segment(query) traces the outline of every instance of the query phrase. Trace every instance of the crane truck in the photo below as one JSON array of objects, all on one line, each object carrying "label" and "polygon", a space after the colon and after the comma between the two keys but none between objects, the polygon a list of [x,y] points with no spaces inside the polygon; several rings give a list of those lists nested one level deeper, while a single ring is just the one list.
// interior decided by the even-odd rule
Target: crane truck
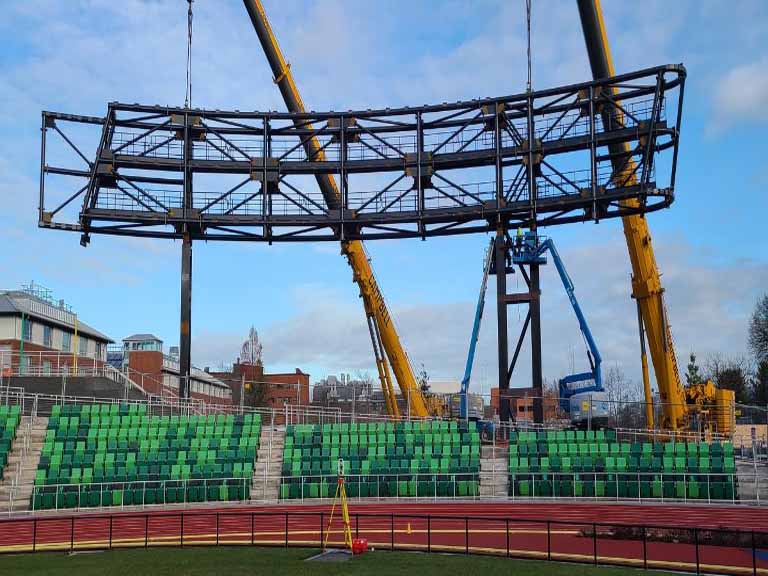
[{"label": "crane truck", "polygon": [[[661,276],[656,261],[647,220],[641,213],[621,217],[632,269],[632,296],[637,303],[647,427],[654,428],[654,411],[645,344],[647,339],[659,391],[662,418],[659,427],[668,430],[688,429],[698,427],[723,434],[731,434],[735,425],[735,400],[733,391],[715,388],[712,381],[684,387],[679,371],[661,283]],[[594,79],[605,79],[615,74],[600,0],[577,0],[584,38]],[[636,184],[636,165],[627,142],[616,142],[608,145],[612,166],[617,180],[627,181],[628,185]],[[604,124],[624,124],[624,114],[619,101],[613,105],[602,107],[600,113]],[[628,209],[639,207],[640,200],[635,198],[620,201]]]}]

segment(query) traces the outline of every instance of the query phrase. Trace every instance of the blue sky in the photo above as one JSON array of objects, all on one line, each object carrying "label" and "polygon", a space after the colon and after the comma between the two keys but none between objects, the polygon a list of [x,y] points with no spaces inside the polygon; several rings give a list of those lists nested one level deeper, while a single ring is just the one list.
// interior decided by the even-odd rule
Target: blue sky
[{"label": "blue sky", "polygon": [[[40,110],[102,115],[110,100],[180,105],[184,98],[186,4],[180,1],[40,0],[8,3],[0,27],[0,219],[0,286],[11,288],[34,279],[77,308],[81,317],[117,340],[133,332],[155,332],[169,345],[178,343],[179,245],[173,242],[96,237],[87,249],[80,248],[77,235],[36,229]],[[768,122],[768,4],[761,1],[654,1],[641,3],[606,0],[603,5],[616,68],[619,72],[680,61],[689,68],[675,204],[669,210],[649,216],[679,354],[746,353],[746,320],[758,295],[768,289],[768,243],[762,221],[768,210],[764,133]],[[264,3],[308,107],[316,110],[420,104],[520,92],[525,86],[524,1],[268,1]],[[362,311],[349,269],[334,245],[263,246],[197,243],[194,250],[193,361],[200,366],[233,361],[252,323],[262,333],[267,370],[305,369],[316,379],[330,372],[371,370],[372,362]],[[424,364],[435,380],[458,380],[462,371],[487,238],[475,237],[368,243],[374,266],[414,365]],[[629,265],[619,221],[549,229],[559,245],[606,362],[620,364],[631,378],[639,380],[635,310],[630,298]],[[282,103],[240,0],[196,0],[193,104],[210,108],[282,109]],[[535,0],[533,16],[534,88],[543,88],[590,78],[575,1]],[[557,378],[568,370],[572,353],[578,369],[584,367],[582,339],[552,268],[543,275],[544,353],[545,378]],[[490,312],[480,337],[476,381],[487,389],[495,372],[495,316]],[[527,385],[527,366],[514,383]],[[511,326],[519,326],[518,314],[510,313]]]}]

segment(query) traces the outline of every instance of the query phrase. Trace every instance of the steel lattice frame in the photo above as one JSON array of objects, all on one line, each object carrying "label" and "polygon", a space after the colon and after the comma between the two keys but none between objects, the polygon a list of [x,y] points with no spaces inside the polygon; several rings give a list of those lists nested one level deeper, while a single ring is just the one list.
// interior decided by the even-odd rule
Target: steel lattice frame
[{"label": "steel lattice frame", "polygon": [[[598,81],[512,96],[412,108],[301,114],[202,110],[110,103],[105,118],[43,112],[39,226],[82,232],[84,244],[93,233],[180,239],[185,226],[194,240],[301,241],[403,238],[472,233],[520,226],[526,228],[609,218],[661,209],[672,204],[686,69],[670,64]],[[312,176],[318,173],[332,174],[340,181],[341,208],[329,209]],[[608,144],[628,142],[630,151],[620,158],[622,170],[613,170]],[[315,136],[323,151],[309,159],[303,143]],[[629,208],[620,201],[639,198],[639,208]]]}]

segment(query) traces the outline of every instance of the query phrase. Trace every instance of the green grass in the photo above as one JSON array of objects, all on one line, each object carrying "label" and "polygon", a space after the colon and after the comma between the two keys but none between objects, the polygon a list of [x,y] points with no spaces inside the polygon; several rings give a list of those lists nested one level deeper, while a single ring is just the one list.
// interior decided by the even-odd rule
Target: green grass
[{"label": "green grass", "polygon": [[261,574],[284,575],[373,575],[417,573],[421,576],[444,576],[449,573],[459,573],[463,576],[479,575],[488,576],[499,574],[521,576],[549,575],[556,576],[626,576],[627,568],[600,567],[474,556],[375,551],[342,563],[303,562],[318,551],[302,549],[248,548],[213,548],[126,550],[107,552],[79,553],[71,556],[63,553],[43,553],[22,555],[0,556],[0,572],[3,576],[20,575],[30,576],[67,573],[76,576],[97,576],[224,575],[229,576]]}]

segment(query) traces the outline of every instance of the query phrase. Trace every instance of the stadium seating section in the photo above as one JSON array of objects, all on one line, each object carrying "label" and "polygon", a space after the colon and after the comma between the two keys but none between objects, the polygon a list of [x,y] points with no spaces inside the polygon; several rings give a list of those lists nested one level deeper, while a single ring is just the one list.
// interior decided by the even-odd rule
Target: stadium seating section
[{"label": "stadium seating section", "polygon": [[317,498],[333,498],[336,488],[338,459],[345,460],[346,489],[348,497],[474,496],[478,494],[478,479],[480,455],[480,438],[474,423],[447,421],[422,422],[353,423],[287,426],[280,492],[280,499]]},{"label": "stadium seating section", "polygon": [[0,478],[2,478],[15,435],[20,421],[20,411],[19,406],[0,406]]},{"label": "stadium seating section", "polygon": [[659,498],[732,500],[737,498],[733,447],[731,443],[679,442],[617,442],[615,431],[541,431],[513,433],[509,448],[510,495],[518,497],[537,496],[632,498]]},{"label": "stadium seating section", "polygon": [[32,495],[34,509],[40,509],[236,500],[249,499],[255,457],[259,446],[261,419],[259,414],[191,416],[147,416],[145,405],[56,406],[50,418]]}]

